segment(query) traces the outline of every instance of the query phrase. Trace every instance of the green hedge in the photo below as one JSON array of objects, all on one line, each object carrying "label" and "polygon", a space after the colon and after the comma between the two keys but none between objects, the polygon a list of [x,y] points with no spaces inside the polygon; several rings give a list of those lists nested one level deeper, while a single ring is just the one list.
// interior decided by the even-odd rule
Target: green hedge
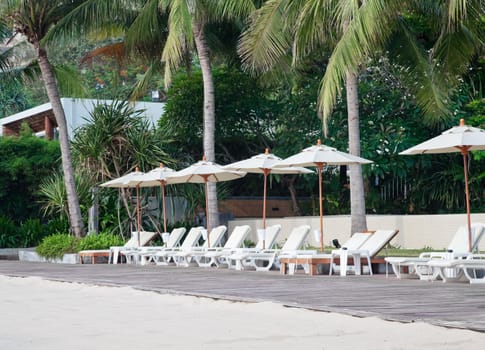
[{"label": "green hedge", "polygon": [[75,253],[78,251],[79,241],[76,237],[66,234],[55,234],[50,236],[46,237],[36,249],[36,252],[41,256],[52,259],[57,258],[62,258],[63,255],[69,253]]},{"label": "green hedge", "polygon": [[97,235],[90,235],[83,238],[79,243],[79,250],[88,250],[107,249],[112,246],[120,246],[124,245],[124,240],[120,236],[107,233],[101,233]]},{"label": "green hedge", "polygon": [[107,249],[112,246],[122,246],[125,242],[118,236],[106,233],[101,233],[97,235],[90,235],[80,239],[68,234],[56,234],[45,237],[36,249],[36,252],[41,256],[48,258],[60,258],[65,254],[76,253],[82,250],[101,249]]}]

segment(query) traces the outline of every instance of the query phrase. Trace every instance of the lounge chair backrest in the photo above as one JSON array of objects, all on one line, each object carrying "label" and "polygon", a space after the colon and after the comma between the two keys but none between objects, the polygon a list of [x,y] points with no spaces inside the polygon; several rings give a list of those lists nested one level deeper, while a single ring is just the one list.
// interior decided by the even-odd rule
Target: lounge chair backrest
[{"label": "lounge chair backrest", "polygon": [[[274,245],[281,230],[281,225],[273,225],[266,228],[265,239],[264,244],[265,242],[265,249],[271,249],[273,245]],[[259,249],[263,249],[263,241],[259,240],[255,248],[261,250]]]},{"label": "lounge chair backrest", "polygon": [[350,250],[355,250],[360,248],[372,235],[371,233],[365,233],[357,232],[352,235],[342,246]]},{"label": "lounge chair backrest", "polygon": [[[468,252],[469,248],[468,241],[468,235],[467,226],[460,226],[446,249],[451,250],[456,253],[464,253]],[[485,232],[485,225],[481,223],[475,223],[471,225],[472,233],[472,251],[477,251],[479,243]]]},{"label": "lounge chair backrest", "polygon": [[[224,235],[227,230],[227,228],[225,225],[221,225],[217,227],[212,229],[209,235],[209,240],[211,248],[212,247],[216,247],[221,245],[221,242]],[[207,248],[208,242],[206,239],[202,245],[203,248]]]},{"label": "lounge chair backrest", "polygon": [[369,252],[369,256],[373,257],[386,245],[391,241],[398,232],[398,230],[378,230],[370,236],[361,246],[358,250],[366,250]]},{"label": "lounge chair backrest", "polygon": [[242,225],[240,226],[236,226],[233,230],[227,241],[224,246],[224,248],[234,249],[242,246],[249,233],[251,229],[250,226],[246,225]]},{"label": "lounge chair backrest", "polygon": [[200,227],[192,227],[185,238],[180,248],[185,251],[185,250],[189,250],[193,247],[197,245],[200,238],[202,234],[203,227],[199,226]]},{"label": "lounge chair backrest", "polygon": [[182,228],[177,228],[173,229],[171,233],[167,242],[167,247],[169,248],[173,248],[179,245],[180,241],[184,234],[185,234],[186,230],[184,227],[180,227]]},{"label": "lounge chair backrest", "polygon": [[[140,246],[146,246],[157,234],[156,232],[144,231],[140,231]],[[138,247],[138,243],[137,232],[135,231],[133,232],[132,233],[131,238],[125,243],[124,247],[127,248],[133,248]]]},{"label": "lounge chair backrest", "polygon": [[302,246],[307,238],[311,228],[307,225],[303,225],[301,226],[295,227],[291,232],[281,250],[284,251],[292,251],[299,250]]}]

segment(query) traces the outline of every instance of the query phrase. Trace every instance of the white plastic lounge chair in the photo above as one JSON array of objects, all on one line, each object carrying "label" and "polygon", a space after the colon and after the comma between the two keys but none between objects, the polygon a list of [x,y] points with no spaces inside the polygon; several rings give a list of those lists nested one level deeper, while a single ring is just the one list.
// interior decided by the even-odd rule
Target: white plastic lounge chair
[{"label": "white plastic lounge chair", "polygon": [[306,240],[310,232],[311,227],[307,225],[303,225],[294,228],[291,232],[286,242],[280,250],[268,249],[257,253],[251,254],[247,257],[248,265],[253,266],[258,271],[269,271],[277,261],[277,256],[296,256],[298,253],[309,252],[301,250],[301,248]]},{"label": "white plastic lounge chair", "polygon": [[249,225],[241,225],[234,228],[232,232],[224,246],[220,248],[209,248],[201,255],[196,255],[195,259],[199,267],[209,267],[213,266],[220,267],[221,264],[227,264],[227,257],[233,253],[237,249],[243,246],[244,242],[248,235],[251,229]]},{"label": "white plastic lounge chair", "polygon": [[151,260],[157,265],[166,265],[171,261],[171,256],[177,252],[187,250],[193,247],[198,245],[201,236],[204,229],[201,225],[197,227],[192,227],[187,234],[181,245],[176,247],[168,248],[160,251],[154,252],[151,256]]},{"label": "white plastic lounge chair", "polygon": [[361,259],[366,259],[370,276],[372,273],[371,257],[373,257],[383,249],[394,237],[399,231],[397,230],[377,230],[356,249],[349,249],[345,247],[337,250],[333,250],[331,256],[330,272],[329,273],[331,276],[334,266],[334,259],[339,256],[340,260],[340,276],[346,276],[348,269],[348,257],[352,256],[354,264],[352,268],[355,272],[355,274],[360,275],[361,269]]},{"label": "white plastic lounge chair", "polygon": [[[250,264],[251,260],[247,258],[252,254],[260,253],[263,249],[263,240],[260,239],[254,248],[244,248],[236,249],[232,254],[227,257],[227,263],[229,268],[233,268],[237,270],[241,270],[245,267],[251,266]],[[277,240],[278,235],[281,231],[281,225],[273,225],[266,228],[264,244],[267,249],[272,249]]]},{"label": "white plastic lounge chair", "polygon": [[[184,248],[180,249],[168,254],[168,260],[172,259],[174,263],[178,266],[188,267],[193,261],[195,264],[195,258],[203,254],[207,249],[208,243],[206,239],[201,246],[195,245],[191,245]],[[211,230],[210,235],[210,243],[212,247],[220,246],[224,235],[227,230],[227,226],[221,225]]]},{"label": "white plastic lounge chair", "polygon": [[458,268],[461,269],[466,279],[472,284],[485,284],[485,254],[475,254],[470,258],[465,260],[461,260],[461,264],[459,264]]},{"label": "white plastic lounge chair", "polygon": [[170,234],[169,234],[167,242],[165,246],[155,246],[139,247],[136,249],[129,251],[122,251],[121,253],[125,256],[127,261],[143,265],[147,264],[153,261],[153,257],[155,253],[160,252],[166,250],[170,250],[174,248],[179,246],[182,238],[186,231],[186,228],[182,227],[180,228],[174,228]]},{"label": "white plastic lounge chair", "polygon": [[[112,262],[113,264],[117,264],[119,255],[121,251],[135,250],[138,246],[138,241],[137,232],[133,232],[131,238],[126,242],[124,246],[113,246],[109,249],[97,250],[84,250],[79,252],[80,257],[86,256],[90,256],[94,259],[95,255],[102,255],[104,254],[108,256],[108,263]],[[140,246],[144,246],[148,244],[157,234],[156,232],[144,231],[140,231]]]},{"label": "white plastic lounge chair", "polygon": [[472,283],[485,283],[485,278],[483,273],[485,270],[485,254],[470,254],[465,259],[461,258],[453,258],[451,255],[449,258],[433,259],[427,262],[427,267],[432,269],[434,278],[429,280],[440,279],[444,282],[456,282],[467,279]]},{"label": "white plastic lounge chair", "polygon": [[[392,269],[397,278],[414,278],[418,277],[424,280],[433,280],[439,277],[438,271],[434,271],[432,266],[428,266],[428,262],[435,260],[449,259],[451,255],[448,253],[453,253],[454,258],[466,257],[469,255],[468,248],[468,234],[466,226],[461,226],[455,234],[447,248],[447,252],[427,252],[421,253],[419,257],[386,257],[385,261],[392,266]],[[472,227],[472,250],[474,251],[478,250],[478,246],[485,232],[485,225],[481,223],[475,223],[471,225]],[[404,273],[404,269],[408,269],[407,273]]]}]

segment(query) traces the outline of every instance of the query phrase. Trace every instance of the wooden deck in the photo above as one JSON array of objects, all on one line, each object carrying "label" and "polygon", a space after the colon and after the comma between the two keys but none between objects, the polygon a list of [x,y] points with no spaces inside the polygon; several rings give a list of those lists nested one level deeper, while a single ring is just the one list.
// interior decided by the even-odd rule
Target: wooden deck
[{"label": "wooden deck", "polygon": [[278,272],[259,273],[252,271],[236,271],[224,269],[185,268],[152,266],[114,265],[101,264],[69,265],[41,263],[29,263],[14,261],[0,261],[0,274],[10,276],[37,276],[51,280],[113,286],[131,286],[138,289],[164,293],[183,294],[246,302],[271,301],[291,307],[299,307],[322,311],[337,312],[361,317],[374,316],[387,320],[406,322],[420,321],[442,326],[468,329],[485,332],[485,285],[471,285],[467,283],[458,283],[426,282],[415,280],[397,280],[394,276],[388,278],[384,275],[339,277],[322,275],[310,276],[299,273],[292,275],[282,275]]}]

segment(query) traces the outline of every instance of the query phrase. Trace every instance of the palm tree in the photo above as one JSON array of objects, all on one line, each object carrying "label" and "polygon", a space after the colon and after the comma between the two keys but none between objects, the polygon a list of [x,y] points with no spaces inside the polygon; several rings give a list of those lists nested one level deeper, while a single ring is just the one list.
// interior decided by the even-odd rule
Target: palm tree
[{"label": "palm tree", "polygon": [[[203,116],[203,153],[208,161],[215,161],[215,107],[214,86],[211,68],[211,51],[208,43],[207,32],[209,24],[217,23],[231,18],[240,17],[248,14],[254,9],[253,0],[226,0],[222,1],[192,0],[146,0],[132,1],[128,8],[125,1],[88,0],[83,5],[66,17],[57,30],[62,34],[71,31],[88,30],[105,30],[115,21],[121,28],[125,25],[127,44],[128,49],[137,49],[151,47],[147,44],[155,39],[164,40],[162,52],[157,57],[164,63],[165,75],[165,86],[169,86],[171,82],[171,76],[183,63],[187,64],[191,52],[195,52],[202,72],[204,89]],[[217,192],[215,184],[210,183],[208,195],[209,203],[209,215],[212,222],[208,224],[212,227],[218,226],[218,217]],[[166,19],[166,23],[160,21],[160,18]],[[132,25],[126,26],[128,20]],[[163,28],[156,28],[162,24]],[[158,10],[161,16],[157,17]]]},{"label": "palm tree", "polygon": [[[293,46],[294,66],[298,63],[309,53],[316,48],[328,47],[345,31],[353,19],[353,15],[359,8],[359,2],[341,0],[331,1],[325,1],[317,0],[304,2],[288,0],[277,0],[267,2],[253,14],[249,28],[243,35],[240,45],[240,53],[247,68],[251,70],[268,70],[281,61]],[[344,79],[346,87],[349,137],[349,152],[360,157],[359,105],[357,89],[358,85],[358,71],[347,71]],[[367,230],[365,211],[364,186],[361,165],[356,165],[349,166],[350,174],[351,209],[351,232],[361,232]]]},{"label": "palm tree", "polygon": [[[169,33],[162,55],[162,59],[165,63],[165,85],[170,83],[170,72],[179,67],[183,57],[182,53],[194,43],[202,74],[204,95],[203,104],[203,149],[206,160],[215,161],[215,122],[216,124],[214,85],[211,67],[211,54],[206,35],[206,28],[208,24],[239,16],[244,16],[254,9],[253,2],[249,0],[231,1],[221,1],[159,0],[161,10],[169,13],[168,27]],[[209,215],[211,222],[207,224],[212,227],[219,225],[216,183],[210,183],[208,193]]]},{"label": "palm tree", "polygon": [[[483,1],[477,0],[426,1],[372,0],[361,1],[329,0],[311,0],[303,2],[291,0],[277,0],[268,2],[254,15],[249,29],[242,38],[240,51],[247,67],[253,70],[259,69],[268,70],[278,62],[288,51],[292,50],[295,64],[299,62],[308,54],[326,46],[334,46],[319,90],[318,105],[322,115],[324,129],[342,88],[346,86],[350,153],[360,155],[360,143],[357,84],[359,71],[369,57],[382,55],[389,49],[389,58],[405,66],[409,70],[410,89],[415,91],[416,98],[426,114],[428,120],[436,122],[436,115],[449,115],[449,98],[458,82],[457,78],[466,71],[466,64],[483,44],[480,39],[483,35],[482,19],[484,14]],[[363,178],[360,166],[350,166],[352,232],[366,230]],[[405,13],[419,15],[430,20],[436,29],[436,39],[431,50],[426,51],[415,37],[406,22]]]},{"label": "palm tree", "polygon": [[83,236],[84,226],[80,209],[78,196],[76,190],[69,143],[66,119],[60,99],[58,86],[53,69],[48,57],[48,51],[42,40],[48,32],[64,15],[83,3],[83,1],[39,0],[7,0],[1,4],[0,13],[7,19],[10,27],[14,29],[14,35],[19,34],[23,35],[34,48],[41,74],[56,120],[59,130],[59,138],[61,149],[63,170],[69,209],[69,216],[71,229],[76,236]]}]

